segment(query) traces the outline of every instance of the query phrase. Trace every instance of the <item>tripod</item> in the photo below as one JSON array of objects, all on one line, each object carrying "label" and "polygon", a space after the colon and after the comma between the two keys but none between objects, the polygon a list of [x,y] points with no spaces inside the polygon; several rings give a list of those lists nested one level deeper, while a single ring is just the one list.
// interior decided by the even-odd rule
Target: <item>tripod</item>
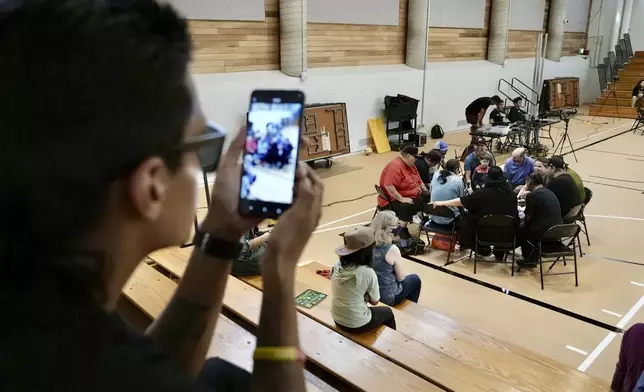
[{"label": "tripod", "polygon": [[570,118],[568,117],[562,117],[562,119],[565,123],[565,129],[564,133],[558,143],[554,149],[553,155],[563,155],[563,151],[566,140],[567,140],[572,152],[576,162],[578,161],[575,150],[571,141],[569,137],[568,131]]},{"label": "tripod", "polygon": [[[595,120],[599,113],[606,103],[608,99],[612,97],[614,99],[614,103],[615,111],[617,114],[617,119],[621,119],[618,102],[617,99],[616,91],[613,86],[613,89],[610,90],[609,94],[605,97],[595,115],[592,119],[591,122]],[[615,122],[615,117],[613,117],[613,125]]]}]

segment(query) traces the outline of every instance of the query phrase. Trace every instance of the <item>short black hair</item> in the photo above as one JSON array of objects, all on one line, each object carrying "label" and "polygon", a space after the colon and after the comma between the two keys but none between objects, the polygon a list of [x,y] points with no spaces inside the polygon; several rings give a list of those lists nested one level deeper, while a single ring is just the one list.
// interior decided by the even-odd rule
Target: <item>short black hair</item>
[{"label": "short black hair", "polygon": [[495,96],[490,97],[491,102],[496,105],[496,104],[500,104],[502,101],[502,99],[497,95],[493,95]]},{"label": "short black hair", "polygon": [[437,149],[433,149],[426,153],[424,152],[419,155],[425,159],[428,159],[429,161],[436,164],[441,162],[443,157],[441,152]]},{"label": "short black hair", "polygon": [[188,65],[191,53],[191,44],[186,24],[170,6],[157,4],[154,0],[23,0],[0,2],[0,126],[3,138],[0,148],[0,165],[4,176],[0,190],[0,262],[7,280],[38,270],[49,260],[71,258],[75,251],[71,248],[99,222],[105,209],[108,192],[116,180],[125,177],[148,156],[163,156],[171,170],[179,166],[181,155],[177,151],[193,108],[192,96],[188,80]]},{"label": "short black hair", "polygon": [[401,153],[410,155],[414,156],[418,156],[419,151],[418,147],[412,146],[407,146],[402,149]]},{"label": "short black hair", "polygon": [[515,104],[523,100],[523,98],[521,97],[517,97],[513,99],[513,103]]},{"label": "short black hair", "polygon": [[527,182],[533,186],[540,185],[544,185],[545,181],[544,177],[540,174],[536,172],[532,172],[528,177]]}]

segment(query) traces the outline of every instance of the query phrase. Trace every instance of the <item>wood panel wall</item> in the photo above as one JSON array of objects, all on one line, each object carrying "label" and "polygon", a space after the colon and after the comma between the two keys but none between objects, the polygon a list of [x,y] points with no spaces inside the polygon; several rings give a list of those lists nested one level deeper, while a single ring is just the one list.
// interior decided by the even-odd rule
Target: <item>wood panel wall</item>
[{"label": "wood panel wall", "polygon": [[545,4],[543,26],[542,31],[513,30],[509,30],[508,35],[508,41],[507,58],[511,59],[516,58],[534,58],[536,54],[537,42],[539,33],[547,31],[549,12],[550,4],[550,0],[546,0]]},{"label": "wood panel wall", "polygon": [[429,31],[428,61],[433,62],[462,61],[473,60],[485,60],[487,55],[487,50],[489,27],[489,23],[492,0],[486,0],[485,17],[484,29],[456,28],[430,28]]},{"label": "wood panel wall", "polygon": [[565,32],[564,35],[563,47],[562,52],[562,56],[572,56],[579,55],[579,48],[586,48],[587,34],[583,32]]},{"label": "wood panel wall", "polygon": [[194,47],[193,62],[190,70],[195,73],[217,73],[268,70],[276,70],[280,68],[279,27],[279,0],[265,0],[265,22],[233,21],[190,20],[189,25]]},{"label": "wood panel wall", "polygon": [[308,49],[307,59],[309,68],[324,67],[399,64],[405,64],[405,58],[407,17],[407,0],[400,0],[399,17],[399,26],[365,25],[333,24],[327,23],[308,23],[307,27]]}]

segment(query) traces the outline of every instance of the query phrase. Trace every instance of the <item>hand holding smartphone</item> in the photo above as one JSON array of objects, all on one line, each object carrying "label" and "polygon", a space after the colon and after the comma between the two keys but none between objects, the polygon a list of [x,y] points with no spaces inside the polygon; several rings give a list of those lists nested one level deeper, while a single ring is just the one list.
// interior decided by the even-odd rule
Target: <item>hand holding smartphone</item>
[{"label": "hand holding smartphone", "polygon": [[246,140],[244,149],[239,200],[239,212],[241,216],[252,217],[277,218],[293,204],[296,169],[298,160],[301,128],[305,97],[301,91],[272,90],[255,90],[251,96],[247,122]]}]

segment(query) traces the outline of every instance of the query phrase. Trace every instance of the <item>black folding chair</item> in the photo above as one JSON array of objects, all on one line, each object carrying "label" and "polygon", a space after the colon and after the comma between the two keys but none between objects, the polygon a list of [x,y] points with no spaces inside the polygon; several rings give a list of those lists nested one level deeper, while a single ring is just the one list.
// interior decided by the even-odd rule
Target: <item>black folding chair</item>
[{"label": "black folding chair", "polygon": [[544,290],[544,280],[543,265],[544,259],[555,259],[548,269],[550,271],[562,258],[564,266],[566,266],[566,257],[573,257],[574,261],[574,272],[569,272],[549,274],[549,276],[575,274],[575,286],[578,286],[577,259],[576,241],[580,231],[580,226],[575,223],[558,225],[548,229],[535,245],[540,271],[541,289]]},{"label": "black folding chair", "polygon": [[375,188],[378,195],[382,198],[388,202],[385,206],[381,207],[377,204],[376,209],[372,218],[372,220],[374,219],[378,212],[388,210],[392,209],[391,208],[391,201],[384,191],[379,185],[375,185]]},{"label": "black folding chair", "polygon": [[429,219],[426,224],[422,224],[419,233],[419,240],[420,238],[421,232],[425,232],[427,237],[428,245],[432,242],[428,233],[436,233],[446,235],[448,235],[450,239],[447,260],[444,266],[451,264],[450,261],[452,249],[457,242],[458,237],[457,220],[455,213],[449,207],[441,206],[435,207],[430,203],[426,203],[422,209],[422,214],[434,217],[441,217],[453,220],[449,224],[438,224]]},{"label": "black folding chair", "polygon": [[[494,247],[495,251],[499,250],[512,253],[512,276],[514,276],[516,237],[517,226],[516,221],[512,216],[506,215],[487,215],[478,221],[475,237],[475,245],[474,249],[470,251],[470,259],[472,256],[472,252],[474,252],[474,275],[477,271],[478,252],[479,247]],[[507,264],[507,252],[502,261]]]},{"label": "black folding chair", "polygon": [[[563,218],[563,224],[569,224],[576,223],[582,219],[584,207],[585,207],[583,203],[573,207]],[[583,252],[581,244],[581,241],[579,237],[577,237],[580,257],[583,257]]]}]

